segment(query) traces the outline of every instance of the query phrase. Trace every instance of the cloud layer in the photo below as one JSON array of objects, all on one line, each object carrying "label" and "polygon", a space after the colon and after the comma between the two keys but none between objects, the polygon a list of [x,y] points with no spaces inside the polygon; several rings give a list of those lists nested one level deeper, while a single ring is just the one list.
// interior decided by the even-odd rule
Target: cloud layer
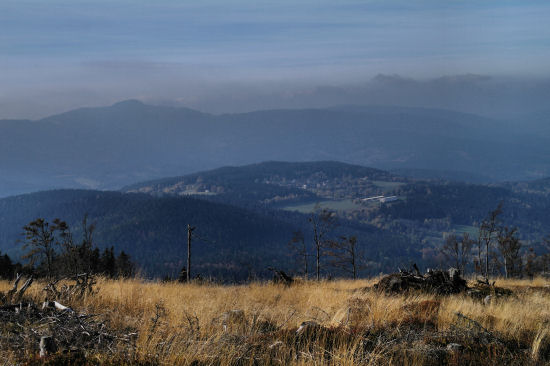
[{"label": "cloud layer", "polygon": [[231,1],[151,1],[132,0],[69,1],[8,0],[0,2],[0,68],[0,118],[33,118],[84,105],[98,105],[129,98],[174,101],[214,111],[222,110],[213,102],[234,90],[242,109],[255,109],[259,103],[245,103],[248,96],[252,101],[257,94],[294,95],[322,85],[341,86],[364,82],[379,74],[399,74],[422,79],[469,73],[524,77],[546,76],[550,62],[550,28],[546,25],[550,12],[550,4],[542,1],[525,2],[515,1],[484,2],[470,1],[338,1]]}]

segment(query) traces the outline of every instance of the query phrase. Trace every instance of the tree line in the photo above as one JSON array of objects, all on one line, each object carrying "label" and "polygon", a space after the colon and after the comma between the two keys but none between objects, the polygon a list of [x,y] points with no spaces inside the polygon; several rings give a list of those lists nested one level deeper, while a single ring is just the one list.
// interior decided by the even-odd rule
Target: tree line
[{"label": "tree line", "polygon": [[502,202],[497,208],[489,212],[478,226],[477,235],[473,237],[467,233],[461,235],[451,234],[446,236],[444,244],[441,248],[441,252],[449,264],[466,274],[470,268],[476,275],[484,277],[487,281],[489,277],[502,276],[506,278],[527,276],[532,278],[536,273],[547,273],[550,268],[550,236],[545,237],[542,244],[545,250],[543,254],[537,255],[533,247],[526,248],[525,244],[520,240],[518,228],[501,224],[500,218],[503,212]]},{"label": "tree line", "polygon": [[110,278],[129,277],[133,276],[135,272],[135,266],[129,255],[122,251],[117,256],[113,246],[106,248],[101,252],[95,245],[93,240],[95,228],[95,224],[88,224],[86,215],[82,221],[82,236],[79,240],[75,240],[68,224],[60,219],[54,219],[51,223],[41,217],[34,220],[23,227],[23,237],[22,244],[23,254],[22,259],[28,262],[24,264],[16,263],[6,254],[0,256],[0,278],[7,279],[13,279],[16,273],[23,273],[32,274],[36,277],[41,277],[50,279],[68,276],[76,276],[83,273],[104,275]]},{"label": "tree line", "polygon": [[356,279],[359,275],[359,271],[365,267],[366,260],[358,245],[358,241],[356,236],[336,236],[332,235],[336,226],[338,225],[336,212],[327,209],[323,209],[317,205],[313,213],[309,216],[308,221],[311,227],[313,243],[313,254],[311,253],[303,232],[301,231],[295,231],[292,238],[289,243],[289,247],[297,258],[298,266],[306,279],[307,279],[311,271],[308,263],[312,256],[315,261],[314,273],[316,280],[320,280],[322,270],[328,267],[347,274]]},{"label": "tree line", "polygon": [[[23,259],[27,260],[27,264],[14,263],[7,254],[0,254],[0,278],[9,279],[13,278],[15,273],[31,273],[38,277],[44,277],[50,279],[66,276],[75,276],[82,273],[101,274],[110,278],[129,277],[135,275],[135,266],[129,255],[122,251],[116,256],[114,247],[106,248],[101,252],[94,242],[95,225],[87,223],[87,217],[83,217],[81,229],[81,239],[75,240],[72,232],[67,223],[58,218],[50,222],[42,218],[35,219],[23,227]],[[550,235],[542,243],[547,252],[538,256],[533,248],[529,248],[520,240],[518,228],[504,225],[500,220],[503,210],[501,203],[497,208],[489,212],[479,225],[476,234],[448,234],[440,251],[447,264],[458,269],[464,274],[471,272],[488,279],[495,276],[513,277],[532,276],[550,270]],[[335,229],[338,225],[336,212],[316,207],[315,212],[310,215],[308,219],[311,231],[308,236],[311,240],[309,245],[303,231],[295,231],[289,243],[290,248],[296,259],[296,267],[307,278],[312,274],[318,280],[331,268],[340,274],[344,273],[355,279],[366,266],[366,259],[356,236],[335,236]],[[185,266],[179,276],[182,282],[190,280],[190,273]],[[190,263],[190,250],[188,256],[188,267]],[[191,243],[188,237],[188,248]]]},{"label": "tree line", "polygon": [[[464,274],[471,272],[487,280],[491,277],[502,276],[506,278],[527,276],[532,278],[537,274],[550,273],[550,235],[544,238],[542,244],[543,253],[538,255],[533,247],[529,247],[520,239],[518,227],[503,225],[501,219],[504,204],[500,203],[497,208],[489,212],[479,224],[475,235],[465,233],[461,235],[453,234],[446,235],[444,243],[439,249],[447,265],[454,267]],[[344,236],[334,237],[333,231],[337,224],[337,218],[336,213],[330,210],[317,207],[308,220],[311,227],[311,246],[307,242],[306,237],[302,231],[296,231],[288,244],[296,260],[296,266],[305,278],[313,273],[315,279],[320,280],[322,272],[331,268],[352,278],[357,278],[360,270],[366,268],[367,261],[355,236]],[[310,267],[313,258],[314,268]]]}]

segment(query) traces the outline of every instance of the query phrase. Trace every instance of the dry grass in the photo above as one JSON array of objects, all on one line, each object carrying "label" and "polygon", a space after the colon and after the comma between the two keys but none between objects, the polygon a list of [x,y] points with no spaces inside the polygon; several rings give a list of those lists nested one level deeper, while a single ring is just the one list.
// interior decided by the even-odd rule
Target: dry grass
[{"label": "dry grass", "polygon": [[[542,278],[533,281],[499,280],[497,285],[515,290],[513,296],[495,299],[488,306],[464,295],[444,297],[414,294],[398,296],[388,296],[364,289],[373,285],[374,280],[315,282],[303,282],[290,287],[258,283],[242,286],[226,286],[149,282],[137,280],[99,280],[97,294],[71,306],[80,311],[105,315],[111,328],[123,332],[138,332],[134,346],[109,353],[87,354],[89,363],[131,363],[173,365],[258,365],[262,364],[293,365],[341,365],[364,364],[370,365],[403,364],[545,364],[550,358],[550,283]],[[314,321],[323,327],[309,329],[298,336],[295,331],[303,321]],[[33,285],[28,294],[37,301],[42,300],[41,286]],[[448,343],[459,343],[463,349],[459,351],[447,351]],[[10,285],[2,281],[0,291],[5,291]],[[457,311],[466,317],[457,317]]]}]

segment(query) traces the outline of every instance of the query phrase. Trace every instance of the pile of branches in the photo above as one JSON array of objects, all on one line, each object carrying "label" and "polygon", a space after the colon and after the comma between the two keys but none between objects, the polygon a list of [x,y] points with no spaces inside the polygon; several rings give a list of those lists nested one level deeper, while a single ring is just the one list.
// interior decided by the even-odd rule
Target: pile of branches
[{"label": "pile of branches", "polygon": [[390,274],[382,278],[378,283],[374,285],[375,289],[389,293],[402,293],[410,291],[419,291],[432,294],[443,295],[454,294],[464,292],[468,290],[467,283],[460,275],[459,271],[453,268],[447,271],[437,270],[428,270],[423,276],[415,265],[414,265],[412,271],[401,270],[397,273]]},{"label": "pile of branches", "polygon": [[483,280],[477,279],[473,285],[467,290],[468,295],[475,299],[487,299],[488,296],[490,302],[490,298],[495,297],[497,298],[509,296],[513,294],[511,290],[495,286],[495,282],[490,283],[487,279]]},{"label": "pile of branches", "polygon": [[56,287],[57,281],[49,283],[44,290],[47,295],[58,294],[54,301],[46,299],[43,303],[37,304],[25,296],[25,292],[33,281],[32,276],[28,278],[22,287],[18,291],[18,284],[22,278],[18,275],[11,290],[4,294],[0,294],[0,350],[9,351],[21,357],[32,355],[38,355],[44,357],[60,352],[84,352],[90,350],[100,350],[114,353],[120,343],[130,345],[136,334],[121,335],[113,333],[98,315],[77,312],[57,301],[60,297],[68,301],[71,293],[74,301],[78,296],[84,296],[92,289],[91,284],[93,280],[89,275],[77,277],[74,285],[64,285],[60,291]]}]

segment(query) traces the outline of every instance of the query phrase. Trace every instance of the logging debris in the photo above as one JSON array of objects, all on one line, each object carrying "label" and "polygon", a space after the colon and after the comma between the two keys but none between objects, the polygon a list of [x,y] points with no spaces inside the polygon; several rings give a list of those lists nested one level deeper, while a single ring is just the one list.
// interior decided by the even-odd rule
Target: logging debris
[{"label": "logging debris", "polygon": [[488,280],[476,280],[471,287],[468,286],[467,281],[460,276],[460,271],[454,268],[445,271],[441,270],[428,270],[423,276],[414,264],[412,271],[403,270],[382,277],[378,283],[374,285],[375,289],[391,294],[396,294],[417,291],[430,294],[441,295],[446,295],[464,293],[473,298],[488,304],[495,298],[513,295],[511,290],[495,286],[495,282],[490,283]]},{"label": "logging debris", "polygon": [[375,289],[389,293],[402,293],[410,291],[419,291],[432,294],[443,295],[455,294],[467,291],[468,289],[466,281],[460,276],[460,272],[453,268],[447,271],[437,270],[429,270],[423,276],[415,265],[414,270],[410,271],[401,270],[397,273],[393,273],[385,276],[374,286]]},{"label": "logging debris", "polygon": [[[64,285],[61,290],[57,290],[56,285],[59,281],[50,282],[43,290],[47,294],[46,301],[38,305],[31,298],[24,296],[33,281],[33,276],[28,278],[19,290],[18,286],[22,279],[22,275],[17,275],[12,289],[4,293],[0,293],[0,359],[3,351],[12,353],[22,358],[26,357],[29,353],[45,357],[58,352],[84,352],[92,350],[100,350],[110,352],[116,352],[121,346],[132,347],[136,337],[136,333],[124,334],[116,333],[109,328],[106,321],[101,315],[78,312],[58,301],[61,298],[69,299],[69,293],[74,299],[92,291],[91,283],[95,283],[91,275],[79,276],[74,284]],[[48,299],[54,293],[56,297]]]}]

